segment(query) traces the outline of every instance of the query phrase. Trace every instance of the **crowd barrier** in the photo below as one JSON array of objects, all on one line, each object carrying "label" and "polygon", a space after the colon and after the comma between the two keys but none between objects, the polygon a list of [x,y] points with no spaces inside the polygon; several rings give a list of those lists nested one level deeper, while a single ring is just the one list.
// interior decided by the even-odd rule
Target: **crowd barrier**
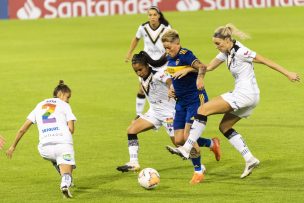
[{"label": "crowd barrier", "polygon": [[192,11],[203,10],[207,11],[212,10],[243,9],[256,8],[279,7],[304,6],[304,0],[0,0],[0,19],[23,19],[54,18],[66,18],[88,16],[97,16],[120,15],[145,13],[150,6],[158,6],[163,11]]}]

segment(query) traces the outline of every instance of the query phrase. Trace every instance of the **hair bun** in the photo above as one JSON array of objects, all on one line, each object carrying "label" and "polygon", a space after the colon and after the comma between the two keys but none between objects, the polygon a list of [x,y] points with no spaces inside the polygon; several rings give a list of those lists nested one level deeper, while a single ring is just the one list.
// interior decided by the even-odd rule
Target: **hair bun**
[{"label": "hair bun", "polygon": [[59,80],[59,85],[64,85],[64,81],[63,80]]}]

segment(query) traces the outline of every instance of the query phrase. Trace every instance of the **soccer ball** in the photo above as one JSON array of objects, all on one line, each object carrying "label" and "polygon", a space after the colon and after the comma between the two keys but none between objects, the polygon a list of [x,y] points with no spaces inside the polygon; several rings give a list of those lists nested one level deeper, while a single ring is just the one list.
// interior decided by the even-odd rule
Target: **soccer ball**
[{"label": "soccer ball", "polygon": [[160,182],[160,176],[158,172],[155,169],[151,168],[146,168],[142,170],[141,170],[138,176],[138,181],[140,185],[146,189],[152,189],[156,187]]}]

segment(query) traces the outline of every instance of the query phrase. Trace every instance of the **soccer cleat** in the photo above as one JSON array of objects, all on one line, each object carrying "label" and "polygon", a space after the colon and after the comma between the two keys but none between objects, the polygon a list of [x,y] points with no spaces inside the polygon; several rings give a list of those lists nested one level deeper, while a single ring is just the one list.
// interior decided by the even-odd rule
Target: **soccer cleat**
[{"label": "soccer cleat", "polygon": [[119,171],[123,172],[127,172],[131,171],[138,172],[140,169],[140,165],[137,163],[128,162],[127,164],[126,162],[126,164],[122,166],[118,166],[116,169]]},{"label": "soccer cleat", "polygon": [[194,172],[193,176],[189,183],[192,185],[195,185],[202,182],[204,179],[204,173],[200,173]]},{"label": "soccer cleat", "polygon": [[249,162],[246,162],[246,165],[243,173],[240,177],[240,178],[244,178],[250,175],[251,174],[253,169],[259,166],[260,162],[257,158],[253,157],[254,158],[251,158]]},{"label": "soccer cleat", "polygon": [[190,153],[186,152],[187,151],[183,148],[185,147],[179,146],[181,147],[175,148],[170,146],[166,146],[166,148],[171,154],[175,154],[181,157],[183,158],[181,159],[187,160],[185,159],[189,159]]},{"label": "soccer cleat", "polygon": [[72,194],[70,192],[68,187],[67,186],[63,186],[61,189],[62,192],[65,198],[72,198]]},{"label": "soccer cleat", "polygon": [[215,155],[215,159],[218,161],[220,160],[221,156],[220,144],[220,140],[216,137],[214,138],[212,138],[213,145],[210,149],[214,154]]}]

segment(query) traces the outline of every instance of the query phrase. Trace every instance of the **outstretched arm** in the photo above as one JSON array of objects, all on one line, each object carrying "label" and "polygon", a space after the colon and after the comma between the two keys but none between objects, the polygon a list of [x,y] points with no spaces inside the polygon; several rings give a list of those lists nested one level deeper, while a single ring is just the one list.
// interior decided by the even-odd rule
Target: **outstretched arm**
[{"label": "outstretched arm", "polygon": [[28,120],[26,120],[24,124],[22,126],[18,131],[16,135],[15,139],[13,143],[10,147],[6,152],[6,154],[8,158],[12,158],[12,155],[17,146],[17,145],[20,140],[30,127],[32,125],[32,121]]},{"label": "outstretched arm", "polygon": [[136,48],[139,41],[139,39],[138,39],[135,37],[134,37],[131,42],[130,47],[127,53],[125,60],[125,62],[129,62],[131,60],[132,54],[135,48]]},{"label": "outstretched arm", "polygon": [[300,81],[300,77],[297,73],[293,72],[291,72],[281,66],[282,65],[277,64],[269,59],[266,58],[262,56],[257,54],[255,58],[254,57],[254,62],[263,64],[277,71],[286,76],[289,80],[293,82],[298,81],[298,82]]},{"label": "outstretched arm", "polygon": [[212,71],[217,68],[217,67],[223,63],[224,62],[216,58],[214,58],[207,66],[207,71]]},{"label": "outstretched arm", "polygon": [[5,140],[0,134],[0,149],[2,149],[4,144],[5,144]]}]

